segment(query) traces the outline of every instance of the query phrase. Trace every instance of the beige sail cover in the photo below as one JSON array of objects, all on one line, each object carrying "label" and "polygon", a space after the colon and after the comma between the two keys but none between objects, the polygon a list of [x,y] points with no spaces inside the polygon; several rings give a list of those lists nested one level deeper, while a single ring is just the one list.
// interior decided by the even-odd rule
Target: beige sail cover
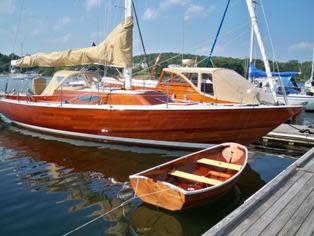
[{"label": "beige sail cover", "polygon": [[233,70],[225,69],[217,69],[213,71],[213,75],[214,93],[217,99],[222,100],[234,102],[242,104],[273,104],[274,100],[271,94],[266,92],[261,88],[257,88],[252,84],[250,83],[244,78]]},{"label": "beige sail cover", "polygon": [[122,67],[132,67],[132,37],[133,21],[132,17],[128,17],[125,21],[119,24],[108,36],[103,42],[98,45],[94,47],[85,48],[81,49],[74,49],[60,52],[44,53],[39,53],[29,56],[24,57],[16,61],[16,65],[20,67],[33,67],[37,66],[44,67],[53,67],[68,66],[83,65],[97,63],[105,65],[112,65]]}]

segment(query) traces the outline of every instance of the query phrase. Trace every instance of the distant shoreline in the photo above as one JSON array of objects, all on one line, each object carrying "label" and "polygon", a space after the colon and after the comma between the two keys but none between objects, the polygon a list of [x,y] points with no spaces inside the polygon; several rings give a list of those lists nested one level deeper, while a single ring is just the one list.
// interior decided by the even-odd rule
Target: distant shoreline
[{"label": "distant shoreline", "polygon": [[[277,68],[277,63],[280,71],[299,71],[302,73],[297,78],[297,80],[302,81],[306,81],[310,77],[311,65],[312,61],[300,62],[297,60],[290,60],[286,62],[279,62],[274,64],[271,60],[270,63],[271,68]],[[236,71],[243,76],[246,76],[247,72],[248,62],[248,58],[241,59],[239,58],[228,57],[214,56],[212,59],[214,63],[215,67],[220,67],[232,69]],[[161,53],[160,61],[157,68],[155,72],[156,75],[159,75],[162,69],[172,64],[181,65],[182,54],[177,53],[170,52],[166,53]],[[9,74],[10,69],[10,64],[11,60],[19,59],[21,57],[13,53],[8,55],[0,53],[0,75],[5,75]],[[138,55],[133,57],[133,72],[137,73],[141,71],[147,72],[146,65],[146,60],[144,55]],[[36,72],[45,76],[51,76],[56,71],[62,69],[72,69],[76,67],[49,68],[35,67],[37,68],[23,69],[22,68],[21,72],[25,72],[31,70]],[[183,58],[187,59],[192,59],[196,61],[200,67],[205,66],[206,56],[195,55],[191,54],[184,54]],[[150,66],[154,64],[157,57],[160,53],[153,53],[146,55]],[[257,68],[264,69],[264,66],[262,60],[258,59],[254,61],[257,67]]]}]

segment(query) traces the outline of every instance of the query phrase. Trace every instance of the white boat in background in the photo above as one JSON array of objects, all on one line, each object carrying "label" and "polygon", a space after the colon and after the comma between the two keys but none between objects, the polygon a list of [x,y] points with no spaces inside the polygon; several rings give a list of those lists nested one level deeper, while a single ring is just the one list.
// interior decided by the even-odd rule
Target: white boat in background
[{"label": "white boat in background", "polygon": [[[254,83],[254,80],[259,82],[255,82],[259,87],[263,87],[267,90],[272,93],[274,97],[277,102],[282,103],[289,105],[303,105],[307,111],[314,111],[314,98],[313,94],[309,94],[305,92],[305,89],[299,89],[294,85],[290,88],[289,84],[292,78],[301,73],[297,72],[271,72],[269,63],[262,38],[260,34],[257,22],[257,18],[255,13],[254,4],[254,0],[246,0],[248,7],[251,20],[251,39],[250,54],[249,77],[250,81]],[[262,56],[265,68],[265,71],[260,70],[255,67],[253,63],[254,32],[256,37]]]},{"label": "white boat in background", "polygon": [[[299,94],[289,94],[291,95],[287,95],[287,100],[289,105],[304,105],[305,110],[308,111],[314,111],[314,96],[305,95]],[[284,102],[284,97],[282,96],[277,96],[279,102]]]},{"label": "white boat in background", "polygon": [[312,65],[310,78],[306,81],[304,85],[306,93],[309,95],[314,95],[314,49],[313,47],[313,52]]},{"label": "white boat in background", "polygon": [[[277,81],[274,86],[276,94],[276,97],[279,103],[285,103],[288,105],[303,105],[306,111],[314,111],[314,93],[312,92],[306,92],[306,90],[307,89],[298,87],[298,89],[295,88],[297,87],[288,87],[284,86],[285,88],[284,90],[286,93],[285,97],[283,94],[282,84],[284,84],[283,80],[286,79],[292,79],[290,78],[278,77],[274,77],[275,81]],[[262,81],[264,80],[263,84],[264,84],[266,90],[269,89],[269,85],[267,83],[266,78],[258,78],[260,79],[254,81]],[[286,91],[291,91],[289,92]]]},{"label": "white boat in background", "polygon": [[[272,72],[272,77],[274,84],[274,90],[276,93],[276,97],[279,103],[286,103],[286,101],[288,105],[304,105],[306,111],[314,111],[314,98],[313,93],[306,92],[306,89],[302,87],[299,87],[297,83],[295,82],[294,77],[300,74],[299,72]],[[254,65],[250,65],[249,72],[250,75],[254,84],[260,87],[263,87],[270,92],[270,87],[267,80],[266,72],[258,69]],[[284,92],[286,96],[283,95]]]}]

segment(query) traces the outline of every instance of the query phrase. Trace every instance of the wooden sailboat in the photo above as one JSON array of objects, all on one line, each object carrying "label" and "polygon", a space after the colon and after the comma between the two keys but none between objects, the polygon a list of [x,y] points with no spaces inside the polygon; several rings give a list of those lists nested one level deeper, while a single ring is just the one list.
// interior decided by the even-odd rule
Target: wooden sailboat
[{"label": "wooden sailboat", "polygon": [[[16,66],[27,67],[41,66],[46,67],[82,65],[97,63],[105,65],[114,65],[124,68],[125,89],[113,89],[109,87],[95,88],[89,81],[90,76],[79,72],[63,71],[56,73],[42,93],[37,94],[6,93],[0,99],[0,113],[17,125],[43,132],[48,132],[54,134],[98,141],[102,141],[132,143],[144,145],[171,146],[184,145],[184,142],[203,143],[239,142],[243,144],[252,143],[301,111],[302,106],[248,105],[237,105],[203,104],[187,102],[175,102],[164,93],[154,90],[132,90],[131,70],[132,66],[132,33],[133,21],[131,15],[131,0],[126,0],[126,19],[114,29],[104,41],[95,47],[56,52],[45,54],[40,53],[25,57],[11,63]],[[77,76],[86,82],[81,83]]]},{"label": "wooden sailboat", "polygon": [[244,169],[247,162],[247,150],[244,146],[234,143],[225,143],[201,151],[190,154],[169,162],[130,176],[129,178],[136,195],[145,202],[151,204],[173,211],[180,210],[202,204],[214,200],[228,191],[236,182],[241,173]]}]

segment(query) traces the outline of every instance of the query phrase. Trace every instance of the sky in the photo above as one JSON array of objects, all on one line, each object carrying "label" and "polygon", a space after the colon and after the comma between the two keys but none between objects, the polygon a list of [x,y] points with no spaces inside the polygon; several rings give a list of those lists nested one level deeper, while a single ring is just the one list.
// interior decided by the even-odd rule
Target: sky
[{"label": "sky", "polygon": [[[94,42],[99,44],[105,37],[119,22],[123,21],[124,13],[124,0],[47,0],[43,1],[35,0],[0,0],[0,52],[6,54],[15,53],[19,55],[31,54],[38,52],[48,52],[76,48],[88,47]],[[134,0],[135,5],[141,28],[147,53],[172,52],[208,55],[221,19],[227,0]],[[280,61],[296,60],[303,61],[311,61],[314,47],[314,0],[259,0],[256,9],[260,29],[269,59]],[[245,0],[231,0],[224,24],[214,52],[214,56],[223,56],[244,58],[249,56],[250,22]],[[134,30],[133,50],[135,55],[142,54],[142,50],[138,32],[135,25]],[[257,46],[254,51],[254,57],[261,58]]]}]

